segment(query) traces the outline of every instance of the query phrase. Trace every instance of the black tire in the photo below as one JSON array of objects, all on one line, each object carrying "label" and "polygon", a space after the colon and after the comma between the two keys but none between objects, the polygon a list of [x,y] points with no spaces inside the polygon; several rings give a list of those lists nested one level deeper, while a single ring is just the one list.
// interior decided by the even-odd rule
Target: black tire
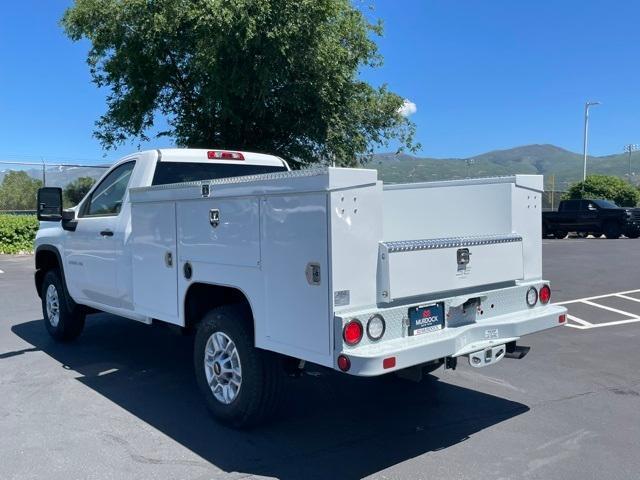
[{"label": "black tire", "polygon": [[640,231],[638,230],[633,230],[625,233],[625,236],[631,239],[636,239],[640,237]]},{"label": "black tire", "polygon": [[[205,398],[207,406],[215,418],[222,423],[237,428],[249,428],[264,422],[274,415],[279,405],[284,373],[280,357],[276,354],[255,347],[252,325],[252,317],[248,308],[242,305],[228,305],[212,309],[203,319],[198,326],[194,346],[194,365],[196,380]],[[207,373],[213,375],[216,362],[212,362],[211,368],[205,367],[205,357],[207,353],[207,344],[214,334],[220,332],[234,342],[241,369],[241,382],[234,397],[228,404],[216,397],[207,379]],[[219,365],[226,363],[220,362],[216,371],[221,372]]]},{"label": "black tire", "polygon": [[557,230],[553,232],[553,234],[554,238],[559,239],[563,239],[567,237],[568,233],[569,232],[561,230]]},{"label": "black tire", "polygon": [[600,238],[602,236],[602,232],[589,232],[589,235],[593,236],[595,238]]},{"label": "black tire", "polygon": [[577,237],[583,239],[588,237],[589,233],[587,232],[576,232]]},{"label": "black tire", "polygon": [[[46,329],[53,338],[58,341],[64,342],[73,340],[81,334],[85,323],[85,313],[82,307],[74,303],[70,298],[61,277],[59,270],[54,269],[47,271],[43,279],[41,294],[43,317]],[[57,311],[57,316],[53,314]]]},{"label": "black tire", "polygon": [[622,234],[622,228],[618,223],[614,222],[608,222],[604,227],[604,233],[607,239],[618,239]]}]

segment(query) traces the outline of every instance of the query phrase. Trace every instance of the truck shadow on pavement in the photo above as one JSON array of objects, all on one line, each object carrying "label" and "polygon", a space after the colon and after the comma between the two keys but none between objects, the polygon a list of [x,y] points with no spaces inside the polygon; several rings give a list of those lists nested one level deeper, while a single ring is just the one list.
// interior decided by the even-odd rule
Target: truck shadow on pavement
[{"label": "truck shadow on pavement", "polygon": [[[208,414],[194,380],[191,353],[193,338],[179,335],[167,328],[151,327],[104,314],[89,316],[84,333],[75,343],[57,344],[47,335],[41,320],[14,325],[12,331],[35,348],[43,351],[69,369],[82,375],[78,380],[223,471],[290,479],[361,478],[415,457],[455,445],[481,430],[528,411],[528,407],[522,404],[446,383],[432,378],[417,384],[386,377],[371,379],[357,378],[326,371],[319,371],[287,382],[280,416],[268,425],[246,432],[232,430],[219,425]],[[108,434],[116,437],[134,460],[152,463],[174,463],[171,459],[151,458],[137,454],[135,446],[127,444],[125,432],[112,431]],[[212,469],[201,478],[213,478],[216,472]]]}]

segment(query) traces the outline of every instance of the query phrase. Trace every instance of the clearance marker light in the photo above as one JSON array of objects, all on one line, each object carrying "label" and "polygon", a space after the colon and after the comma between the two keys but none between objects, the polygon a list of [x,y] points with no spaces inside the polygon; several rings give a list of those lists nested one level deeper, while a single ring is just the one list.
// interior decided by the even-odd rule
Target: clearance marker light
[{"label": "clearance marker light", "polygon": [[394,368],[396,365],[396,357],[389,357],[384,359],[383,360],[383,368],[386,369]]},{"label": "clearance marker light", "polygon": [[338,366],[341,371],[346,372],[350,369],[351,363],[349,359],[349,358],[344,355],[340,355],[337,360],[337,362]]}]

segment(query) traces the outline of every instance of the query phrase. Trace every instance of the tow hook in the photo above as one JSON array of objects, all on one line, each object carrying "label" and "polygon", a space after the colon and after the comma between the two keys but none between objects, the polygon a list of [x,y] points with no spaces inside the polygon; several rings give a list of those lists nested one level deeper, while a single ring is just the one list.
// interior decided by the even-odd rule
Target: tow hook
[{"label": "tow hook", "polygon": [[506,356],[506,345],[497,345],[499,346],[490,347],[480,351],[474,352],[468,355],[469,364],[473,367],[478,368],[494,364]]}]

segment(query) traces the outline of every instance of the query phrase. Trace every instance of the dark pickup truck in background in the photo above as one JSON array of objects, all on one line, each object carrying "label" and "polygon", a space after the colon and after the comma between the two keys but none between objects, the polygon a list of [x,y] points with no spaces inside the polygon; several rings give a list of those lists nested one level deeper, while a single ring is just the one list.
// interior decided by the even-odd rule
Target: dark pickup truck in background
[{"label": "dark pickup truck in background", "polygon": [[638,238],[640,234],[640,208],[629,208],[619,207],[615,203],[605,200],[565,200],[560,202],[558,212],[542,212],[542,231],[544,237],[552,236],[559,239],[566,237],[569,232],[576,232],[580,235],[586,236],[590,234],[599,237],[603,234],[608,238],[613,239],[619,238],[623,234],[630,238]]}]

